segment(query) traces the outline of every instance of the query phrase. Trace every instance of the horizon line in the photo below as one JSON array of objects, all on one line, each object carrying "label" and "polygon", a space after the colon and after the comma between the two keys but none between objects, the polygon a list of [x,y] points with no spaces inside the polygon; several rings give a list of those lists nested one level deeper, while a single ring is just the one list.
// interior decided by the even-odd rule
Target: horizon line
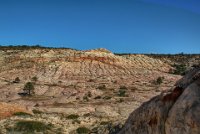
[{"label": "horizon line", "polygon": [[[74,48],[62,46],[57,46],[55,47],[51,46],[39,45],[41,44],[27,45],[22,44],[20,45],[1,45],[0,43],[0,51],[3,47],[7,48],[26,49],[38,49],[36,48],[40,49],[38,48],[45,49],[69,49],[79,51],[84,51],[91,50],[100,49],[101,47],[100,48],[90,49],[86,49],[86,50]],[[200,55],[200,53],[187,53],[183,52],[171,53],[160,53],[154,52],[142,53],[132,52],[134,53],[130,52],[115,52],[108,50],[110,49],[104,48],[102,49],[105,49],[111,52],[116,55],[132,55],[136,54],[151,55]]]}]

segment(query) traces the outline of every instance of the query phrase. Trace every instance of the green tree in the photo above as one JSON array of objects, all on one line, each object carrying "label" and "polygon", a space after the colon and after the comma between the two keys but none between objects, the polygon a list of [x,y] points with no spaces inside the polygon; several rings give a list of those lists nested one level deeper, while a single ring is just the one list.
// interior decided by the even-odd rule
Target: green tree
[{"label": "green tree", "polygon": [[34,94],[34,86],[32,82],[27,82],[24,87],[23,89],[25,93],[28,93],[26,94],[30,95]]}]

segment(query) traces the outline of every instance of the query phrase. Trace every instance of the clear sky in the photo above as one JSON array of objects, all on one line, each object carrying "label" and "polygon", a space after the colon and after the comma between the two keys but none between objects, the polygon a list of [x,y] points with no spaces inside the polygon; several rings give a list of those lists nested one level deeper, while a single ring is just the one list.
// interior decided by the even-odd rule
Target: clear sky
[{"label": "clear sky", "polygon": [[200,53],[200,0],[0,0],[0,45],[23,45],[21,44],[33,45],[38,44],[46,46],[61,47],[69,47],[83,50],[103,47],[115,52],[140,53],[178,53],[182,52],[187,53]]}]

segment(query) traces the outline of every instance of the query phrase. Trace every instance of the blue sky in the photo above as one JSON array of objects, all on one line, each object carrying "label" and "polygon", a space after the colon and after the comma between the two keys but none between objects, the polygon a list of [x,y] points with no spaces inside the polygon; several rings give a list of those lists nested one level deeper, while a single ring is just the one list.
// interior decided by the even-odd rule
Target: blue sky
[{"label": "blue sky", "polygon": [[90,49],[103,47],[115,52],[124,53],[122,52],[133,53],[178,53],[182,52],[187,53],[200,53],[200,0],[0,0],[0,45],[20,45],[24,44],[33,45],[38,44],[46,46],[61,47],[67,47],[79,49]]}]

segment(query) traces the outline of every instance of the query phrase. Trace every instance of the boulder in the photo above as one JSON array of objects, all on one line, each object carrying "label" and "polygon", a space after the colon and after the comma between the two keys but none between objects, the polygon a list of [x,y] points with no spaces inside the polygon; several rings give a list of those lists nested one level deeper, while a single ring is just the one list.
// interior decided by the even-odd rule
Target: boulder
[{"label": "boulder", "polygon": [[200,67],[191,70],[188,74],[178,81],[172,89],[162,93],[159,95],[144,103],[137,109],[133,112],[130,115],[123,128],[119,133],[120,134],[200,134]]}]

